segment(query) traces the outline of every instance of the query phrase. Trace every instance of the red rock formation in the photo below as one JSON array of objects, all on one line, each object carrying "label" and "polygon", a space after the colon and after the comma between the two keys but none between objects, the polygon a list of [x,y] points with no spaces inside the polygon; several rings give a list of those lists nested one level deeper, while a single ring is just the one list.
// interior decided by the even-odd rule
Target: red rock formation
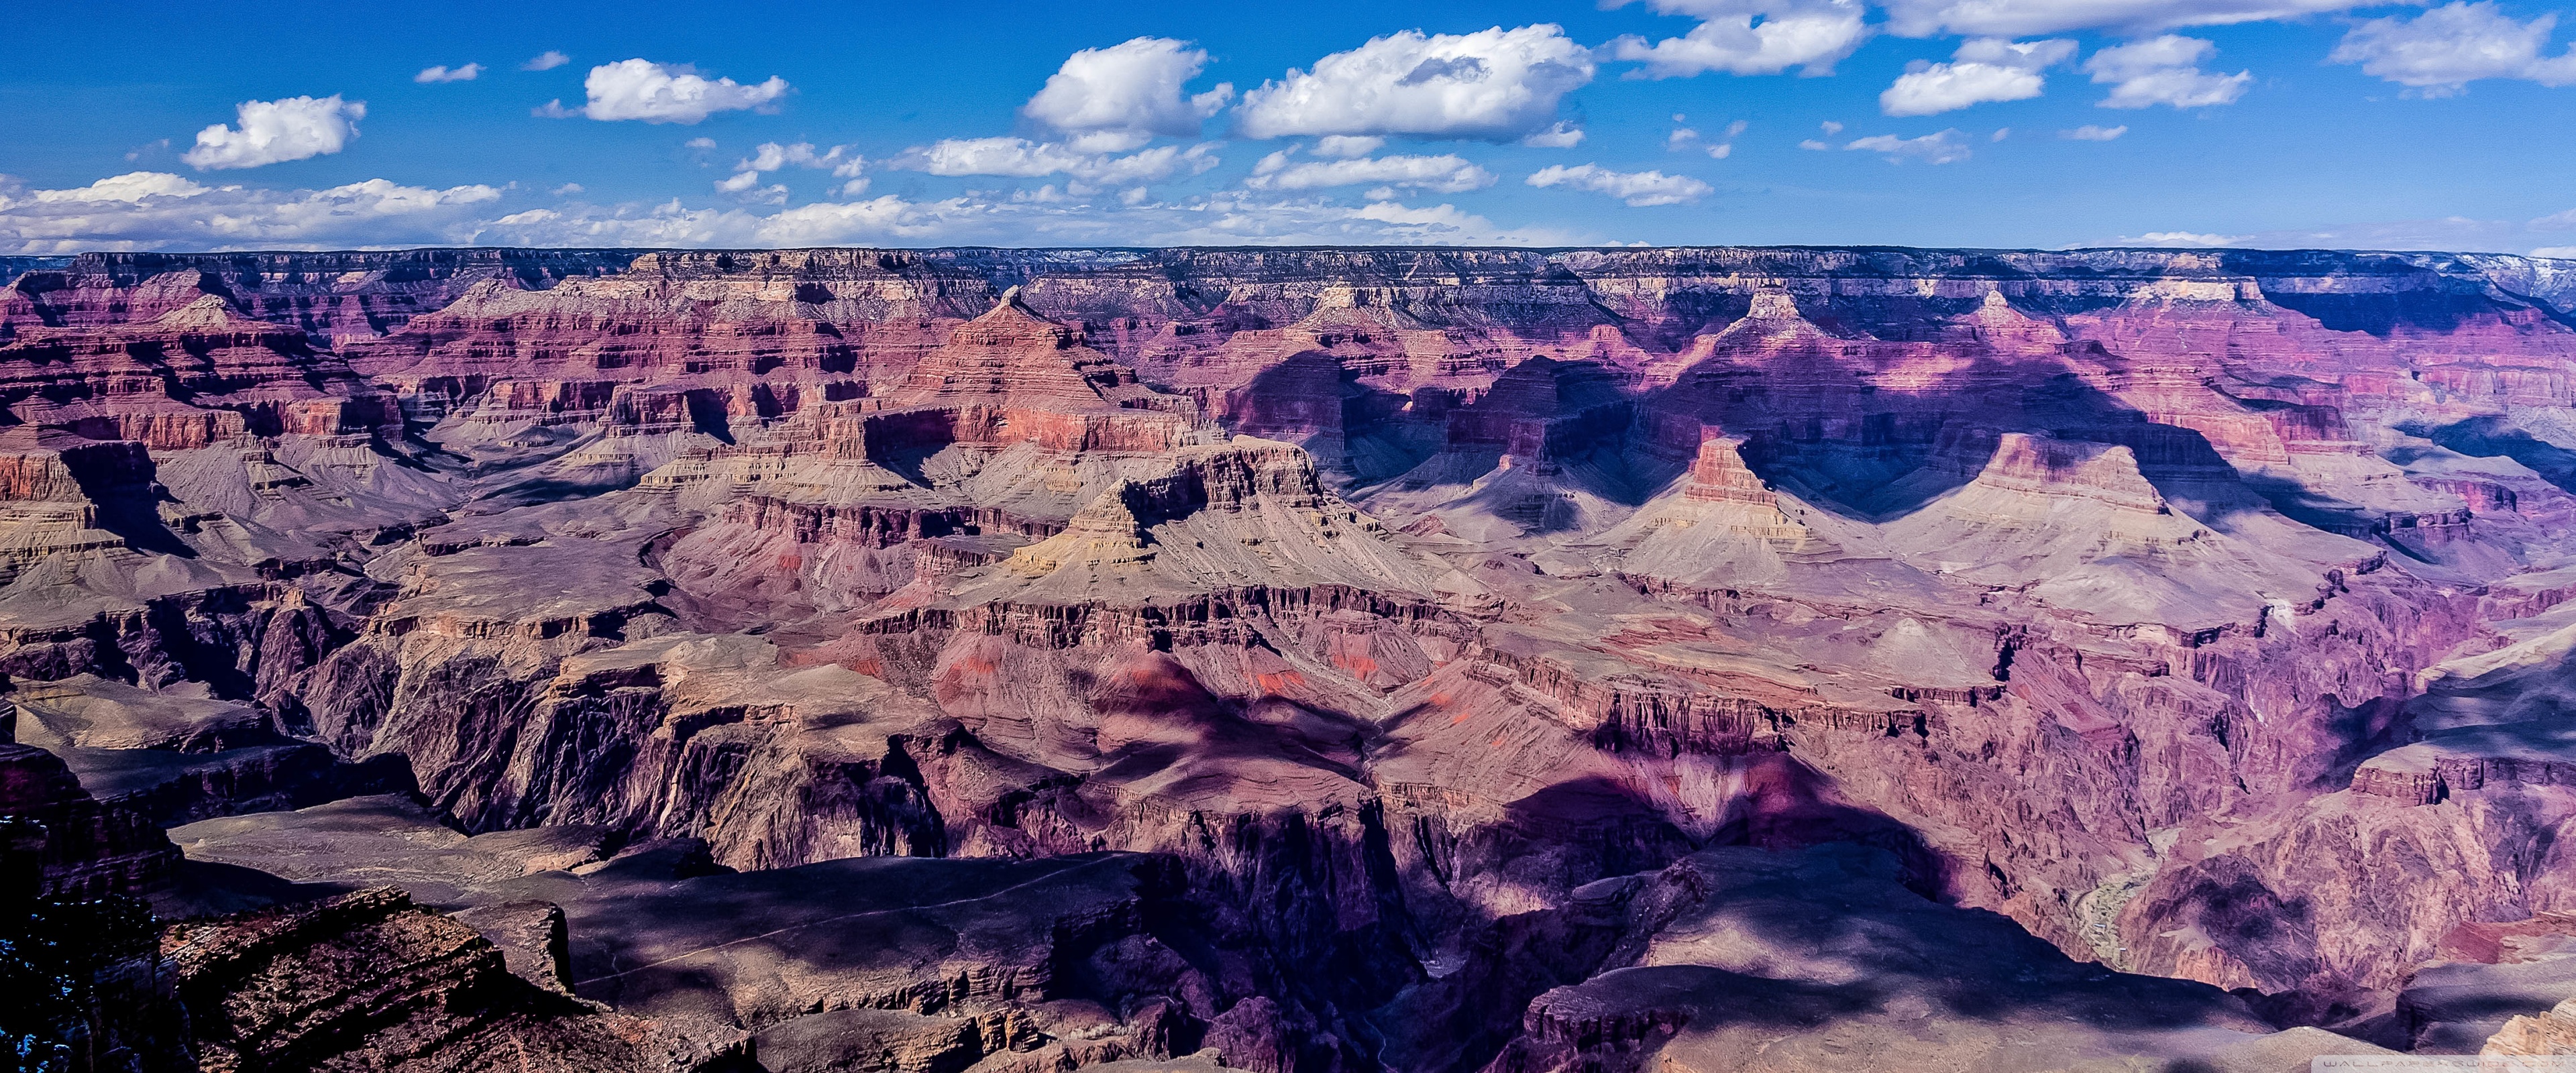
[{"label": "red rock formation", "polygon": [[1732,503],[1756,506],[1777,507],[1777,497],[1745,466],[1737,443],[1721,436],[1709,436],[1703,439],[1691,468],[1686,497],[1694,502]]}]

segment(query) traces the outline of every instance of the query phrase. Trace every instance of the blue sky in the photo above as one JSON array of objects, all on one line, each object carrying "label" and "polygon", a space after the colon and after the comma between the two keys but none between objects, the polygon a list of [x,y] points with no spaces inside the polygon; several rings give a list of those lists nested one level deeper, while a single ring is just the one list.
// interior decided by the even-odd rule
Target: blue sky
[{"label": "blue sky", "polygon": [[1579,3],[1321,3],[1288,4],[836,4],[136,5],[105,18],[83,5],[31,5],[12,12],[10,64],[0,70],[0,252],[481,244],[706,246],[1318,242],[1877,244],[2039,247],[2121,243],[2576,251],[2576,61],[2557,9],[2520,0],[2354,6],[2341,0],[1654,0],[1607,8]]}]

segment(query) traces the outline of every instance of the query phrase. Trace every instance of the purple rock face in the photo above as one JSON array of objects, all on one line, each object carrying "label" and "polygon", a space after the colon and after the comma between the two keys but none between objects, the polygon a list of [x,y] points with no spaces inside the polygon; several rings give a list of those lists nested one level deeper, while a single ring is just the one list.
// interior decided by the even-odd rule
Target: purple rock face
[{"label": "purple rock face", "polygon": [[[512,1045],[567,1068],[1392,1070],[2056,1068],[2136,1059],[2243,1070],[2422,1044],[2537,1046],[2557,1037],[2559,914],[2576,913],[2576,732],[2564,728],[2576,557],[2576,277],[2562,261],[2438,254],[1813,249],[564,252],[94,255],[28,267],[0,295],[0,656],[17,725],[8,814],[89,808],[46,843],[47,875],[153,897],[228,952],[172,995],[237,1067],[466,1068]],[[391,950],[321,998],[298,986]]]}]

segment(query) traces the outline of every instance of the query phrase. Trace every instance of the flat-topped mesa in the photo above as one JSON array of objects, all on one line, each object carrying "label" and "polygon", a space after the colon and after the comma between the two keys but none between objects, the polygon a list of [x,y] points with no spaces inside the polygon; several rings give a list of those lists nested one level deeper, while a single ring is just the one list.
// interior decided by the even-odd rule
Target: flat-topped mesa
[{"label": "flat-topped mesa", "polygon": [[2157,514],[2170,513],[2162,494],[2140,473],[2135,453],[2128,446],[2066,441],[2020,433],[2005,433],[2000,437],[1994,454],[1974,483],[2001,490],[2034,494],[2080,496],[2119,508]]},{"label": "flat-topped mesa", "polygon": [[1690,471],[1690,480],[1685,490],[1686,499],[1697,502],[1742,504],[1777,509],[1779,499],[1766,484],[1747,467],[1740,452],[1740,440],[1722,434],[1714,427],[1706,429]]}]

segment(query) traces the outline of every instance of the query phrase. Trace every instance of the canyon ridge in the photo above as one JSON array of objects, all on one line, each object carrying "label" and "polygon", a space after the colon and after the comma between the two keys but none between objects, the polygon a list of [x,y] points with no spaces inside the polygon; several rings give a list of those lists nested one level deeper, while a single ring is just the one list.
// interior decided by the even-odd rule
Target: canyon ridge
[{"label": "canyon ridge", "polygon": [[2441,253],[1838,248],[432,251],[0,257],[0,821],[12,1042],[26,1069],[1427,1073],[2294,1070],[2327,1053],[2576,1053],[2576,261]]}]

